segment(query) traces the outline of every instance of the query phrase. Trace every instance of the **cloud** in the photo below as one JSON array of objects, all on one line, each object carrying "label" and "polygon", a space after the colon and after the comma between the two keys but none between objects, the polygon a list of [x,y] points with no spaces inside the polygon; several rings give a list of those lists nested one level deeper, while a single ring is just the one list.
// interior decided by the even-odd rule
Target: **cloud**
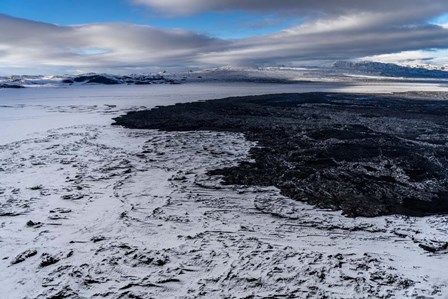
[{"label": "cloud", "polygon": [[360,12],[383,13],[393,12],[397,14],[401,12],[409,12],[409,18],[425,18],[429,15],[436,15],[448,9],[448,2],[445,0],[348,0],[279,0],[275,1],[269,0],[221,0],[217,1],[205,0],[128,0],[136,4],[144,5],[165,13],[173,15],[182,15],[193,14],[208,11],[233,11],[237,10],[241,11],[262,12],[278,12],[299,15],[330,15],[334,16],[341,15],[347,15]]},{"label": "cloud", "polygon": [[235,41],[226,49],[219,52],[201,54],[201,61],[209,63],[255,64],[275,62],[308,61],[332,61],[342,59],[349,59],[367,56],[423,49],[437,49],[446,48],[448,44],[448,30],[436,25],[381,27],[376,21],[380,16],[369,14],[362,14],[356,16],[335,18],[330,20],[320,21],[292,28],[274,34]]},{"label": "cloud", "polygon": [[[313,17],[306,17],[304,23],[276,33],[235,40],[224,40],[185,30],[162,29],[123,23],[105,23],[74,26],[59,26],[15,18],[0,14],[0,64],[5,68],[51,68],[61,70],[83,69],[96,71],[107,70],[115,71],[136,69],[141,70],[151,67],[223,65],[300,64],[310,61],[329,61],[366,57],[386,57],[380,55],[430,50],[424,52],[430,57],[433,49],[448,49],[448,27],[430,24],[425,21],[443,11],[447,11],[448,1],[398,0],[385,1],[381,0],[372,1],[350,0],[295,1],[239,0],[213,1],[191,0],[187,1],[173,0],[132,0],[178,13],[211,10],[243,9],[257,11],[278,11],[283,10],[320,12]],[[447,62],[444,58],[432,59],[424,59],[434,63]],[[402,59],[402,55],[395,55],[390,58]]]},{"label": "cloud", "polygon": [[304,21],[303,25],[293,27],[278,33],[234,41],[228,48],[219,51],[201,54],[199,60],[206,63],[241,64],[301,61],[315,61],[345,59],[407,51],[447,48],[448,42],[448,28],[436,25],[428,25],[428,20],[448,11],[448,1],[444,0],[331,0],[222,0],[218,1],[202,0],[129,0],[137,4],[144,5],[170,15],[182,15],[213,11],[244,11],[283,15],[292,18],[300,17]]},{"label": "cloud", "polygon": [[83,68],[146,67],[144,66],[176,65],[194,63],[195,57],[200,53],[206,53],[223,46],[226,42],[185,30],[170,30],[122,23],[94,24],[75,26],[59,26],[15,18],[0,14],[0,62],[3,67],[35,67],[50,66]]}]

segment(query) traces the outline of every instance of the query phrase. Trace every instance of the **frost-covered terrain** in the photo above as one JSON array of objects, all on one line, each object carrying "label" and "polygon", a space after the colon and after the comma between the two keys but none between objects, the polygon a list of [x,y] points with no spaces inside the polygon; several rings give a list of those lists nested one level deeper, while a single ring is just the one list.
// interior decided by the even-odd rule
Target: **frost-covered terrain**
[{"label": "frost-covered terrain", "polygon": [[[435,216],[420,218],[393,216],[373,218],[345,218],[341,213],[322,210],[281,196],[276,188],[222,186],[219,177],[206,176],[208,170],[231,166],[248,159],[249,150],[253,145],[240,134],[208,132],[161,132],[149,130],[132,130],[110,126],[112,118],[128,111],[181,102],[240,95],[286,92],[327,91],[360,92],[427,91],[448,91],[445,87],[433,84],[367,84],[363,85],[323,84],[274,85],[270,84],[219,84],[170,85],[21,89],[0,91],[0,240],[0,298],[324,298],[445,298],[448,293],[447,216]],[[446,101],[446,92],[430,95]]]}]

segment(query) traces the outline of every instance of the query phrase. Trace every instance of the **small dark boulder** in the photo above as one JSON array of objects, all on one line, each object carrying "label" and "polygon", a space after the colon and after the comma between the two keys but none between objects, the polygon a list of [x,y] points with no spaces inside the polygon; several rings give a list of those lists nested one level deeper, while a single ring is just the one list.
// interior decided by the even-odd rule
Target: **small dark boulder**
[{"label": "small dark boulder", "polygon": [[22,262],[31,257],[36,255],[37,254],[37,250],[33,249],[29,249],[25,251],[16,256],[11,262],[11,265],[17,264]]},{"label": "small dark boulder", "polygon": [[59,262],[60,259],[54,256],[47,253],[43,253],[42,255],[42,259],[40,265],[42,267],[46,267],[54,264],[58,262]]}]

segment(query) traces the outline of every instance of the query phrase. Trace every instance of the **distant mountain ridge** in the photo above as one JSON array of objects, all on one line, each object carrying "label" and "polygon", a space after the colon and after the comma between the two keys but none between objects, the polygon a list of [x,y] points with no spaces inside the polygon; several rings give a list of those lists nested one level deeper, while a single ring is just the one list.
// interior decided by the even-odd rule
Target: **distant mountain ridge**
[{"label": "distant mountain ridge", "polygon": [[59,86],[82,85],[98,84],[99,85],[117,85],[121,84],[132,85],[168,84],[178,84],[180,81],[170,78],[168,78],[160,74],[128,75],[119,75],[103,74],[90,73],[79,75],[49,76],[18,76],[0,77],[0,88],[18,88],[40,86]]},{"label": "distant mountain ridge", "polygon": [[367,61],[357,62],[343,61],[339,61],[334,64],[334,68],[339,70],[346,71],[352,74],[356,74],[373,75],[391,77],[420,78],[427,78],[448,79],[448,71],[435,69],[431,69],[425,68],[421,66],[417,67],[403,66],[395,64],[389,63],[384,63]]},{"label": "distant mountain ridge", "polygon": [[222,67],[207,69],[182,71],[170,73],[164,72],[145,74],[117,75],[90,73],[78,75],[48,76],[16,76],[0,77],[0,89],[11,88],[54,86],[107,85],[141,85],[164,84],[177,84],[199,82],[239,82],[262,83],[301,83],[318,82],[328,80],[340,81],[356,79],[362,76],[387,77],[401,79],[448,79],[448,70],[419,66],[412,67],[386,63],[365,61],[359,62],[339,61],[330,66],[319,67]]}]

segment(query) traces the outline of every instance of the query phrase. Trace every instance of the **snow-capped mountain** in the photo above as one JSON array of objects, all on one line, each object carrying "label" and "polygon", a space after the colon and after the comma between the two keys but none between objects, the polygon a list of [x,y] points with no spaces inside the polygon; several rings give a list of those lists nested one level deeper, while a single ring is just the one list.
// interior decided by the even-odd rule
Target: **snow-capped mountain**
[{"label": "snow-capped mountain", "polygon": [[360,75],[371,75],[391,77],[418,78],[427,78],[448,79],[448,72],[443,68],[439,69],[435,69],[431,67],[421,66],[417,66],[413,67],[409,66],[403,66],[395,64],[366,61],[359,62],[339,61],[334,64],[334,68],[349,74]]}]

